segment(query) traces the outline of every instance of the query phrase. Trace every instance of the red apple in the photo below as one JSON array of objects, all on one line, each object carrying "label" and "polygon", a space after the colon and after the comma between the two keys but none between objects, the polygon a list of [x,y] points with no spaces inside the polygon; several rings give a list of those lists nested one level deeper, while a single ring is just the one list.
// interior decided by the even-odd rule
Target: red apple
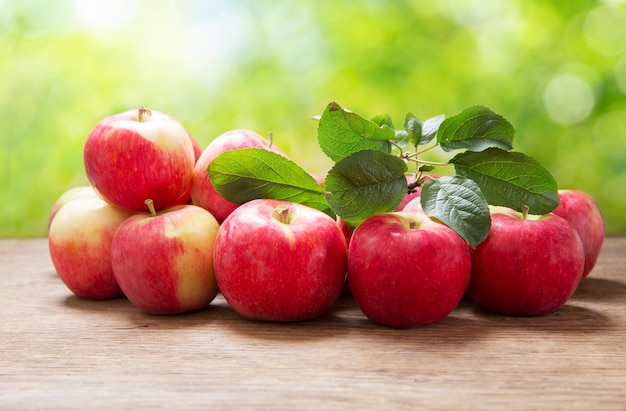
[{"label": "red apple", "polygon": [[62,281],[74,294],[87,299],[106,299],[121,296],[122,292],[118,285],[113,273],[111,261],[111,245],[114,234],[118,227],[134,213],[130,211],[113,206],[94,196],[88,196],[72,200],[59,209],[50,225],[48,239],[50,257],[57,272]]},{"label": "red apple", "polygon": [[131,303],[143,311],[152,314],[176,314],[206,308],[215,297],[218,291],[213,269],[213,249],[219,225],[213,216],[202,208],[191,205],[179,205],[156,212],[138,214],[125,221],[118,229],[113,239],[111,253],[113,271],[120,286]]},{"label": "red apple", "polygon": [[[395,211],[403,211],[407,204],[416,198],[420,196],[421,192],[421,186],[417,186],[413,192],[407,194],[398,206]],[[435,179],[440,176],[434,175],[426,175],[422,177],[423,181],[431,179]],[[414,176],[410,175],[406,175],[408,185],[413,182]]]},{"label": "red apple", "polygon": [[274,200],[258,199],[243,204],[227,217],[219,229],[215,246],[215,274],[220,290],[231,307],[246,319],[285,322],[311,319],[326,313],[341,293],[346,272],[347,246],[342,232],[335,220],[322,212],[300,204]]},{"label": "red apple", "polygon": [[472,274],[468,290],[469,297],[485,310],[508,315],[533,316],[552,313],[564,305],[576,289],[581,279],[584,265],[584,255],[582,241],[572,225],[564,219],[552,213],[540,216],[527,216],[512,210],[492,209],[492,225],[488,237],[472,252]]},{"label": "red apple", "polygon": [[69,189],[62,193],[55,202],[51,208],[49,216],[48,225],[48,229],[52,221],[59,209],[66,204],[71,201],[80,198],[86,197],[90,197],[99,198],[93,187],[87,185],[85,186],[77,186]]},{"label": "red apple", "polygon": [[206,148],[196,163],[194,171],[191,192],[191,199],[193,204],[206,209],[214,215],[218,222],[222,223],[227,216],[238,207],[238,204],[233,203],[223,198],[214,188],[208,176],[207,169],[213,159],[224,152],[244,148],[264,148],[282,155],[285,154],[274,146],[266,139],[254,132],[248,130],[238,129],[225,132],[212,141]]},{"label": "red apple", "polygon": [[581,238],[585,255],[585,264],[583,272],[583,278],[589,274],[595,265],[599,256],[605,237],[605,223],[601,212],[596,202],[592,196],[585,192],[577,190],[559,190],[558,194],[560,199],[561,203],[553,212],[569,221],[574,227]]},{"label": "red apple", "polygon": [[421,198],[419,194],[417,196],[413,196],[404,206],[401,211],[410,212],[417,212],[424,213],[421,203]]},{"label": "red apple", "polygon": [[403,199],[400,204],[396,207],[395,211],[403,211],[407,204],[413,200],[414,199],[420,196],[421,192],[421,187],[417,187],[413,192],[407,194]]},{"label": "red apple", "polygon": [[395,328],[411,328],[435,323],[447,317],[462,299],[469,281],[471,259],[469,245],[449,227],[433,221],[422,213],[393,212],[374,215],[363,222],[354,230],[349,246],[348,269],[348,279],[351,291],[362,312],[373,322]]},{"label": "red apple", "polygon": [[148,211],[144,202],[146,198],[153,199],[156,210],[176,204],[184,203],[189,194],[198,145],[179,121],[168,115],[141,107],[137,110],[131,110],[105,118],[96,124],[87,138],[84,148],[84,160],[87,177],[96,190],[108,201],[117,206],[137,211]]}]

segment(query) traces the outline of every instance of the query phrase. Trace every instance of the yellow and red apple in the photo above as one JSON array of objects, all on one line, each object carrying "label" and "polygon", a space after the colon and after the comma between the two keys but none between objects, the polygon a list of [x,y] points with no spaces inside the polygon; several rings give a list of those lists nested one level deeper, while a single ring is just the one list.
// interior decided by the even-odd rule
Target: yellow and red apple
[{"label": "yellow and red apple", "polygon": [[107,299],[123,295],[119,287],[113,273],[111,261],[111,245],[114,234],[120,225],[135,213],[131,211],[116,207],[95,196],[87,196],[72,200],[60,208],[53,218],[49,228],[48,240],[50,257],[59,276],[65,285],[75,294],[81,297],[91,299]]},{"label": "yellow and red apple", "polygon": [[120,287],[131,303],[146,313],[155,314],[177,314],[202,309],[209,305],[217,294],[218,290],[214,275],[213,258],[213,248],[219,226],[216,220],[208,211],[194,205],[180,205],[148,213],[140,213],[128,219],[118,228],[113,239],[111,249],[111,259],[114,275]]}]

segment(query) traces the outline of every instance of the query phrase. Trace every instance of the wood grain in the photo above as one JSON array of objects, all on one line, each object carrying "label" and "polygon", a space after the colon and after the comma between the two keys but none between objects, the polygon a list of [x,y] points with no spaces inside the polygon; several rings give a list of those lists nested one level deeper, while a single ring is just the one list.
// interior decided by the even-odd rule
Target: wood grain
[{"label": "wood grain", "polygon": [[445,321],[431,326],[409,330],[396,330],[374,325],[363,316],[350,296],[341,298],[329,314],[317,320],[291,324],[257,323],[239,318],[220,296],[208,309],[195,313],[169,317],[144,315],[123,298],[103,302],[82,300],[72,295],[59,280],[49,260],[46,240],[0,240],[0,337],[0,410],[240,409],[271,410],[291,409],[496,410],[562,409],[573,410],[626,410],[626,237],[608,237],[597,266],[583,282],[568,304],[552,315],[534,318],[505,317],[486,313],[464,300]]}]

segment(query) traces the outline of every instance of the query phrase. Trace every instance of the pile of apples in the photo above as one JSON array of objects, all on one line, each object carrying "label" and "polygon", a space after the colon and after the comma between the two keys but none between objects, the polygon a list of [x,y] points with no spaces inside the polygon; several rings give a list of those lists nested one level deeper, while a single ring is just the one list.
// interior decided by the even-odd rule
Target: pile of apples
[{"label": "pile of apples", "polygon": [[93,127],[84,145],[85,170],[90,186],[75,187],[62,194],[52,208],[49,221],[49,251],[53,265],[63,283],[78,297],[103,300],[123,296],[142,311],[152,314],[177,314],[206,308],[220,291],[229,305],[245,319],[285,322],[316,318],[327,312],[342,293],[351,292],[364,315],[375,323],[397,328],[410,328],[439,322],[449,315],[465,295],[486,310],[502,314],[531,316],[551,313],[564,305],[595,265],[605,236],[604,222],[598,206],[589,194],[576,190],[559,190],[561,204],[554,212],[541,217],[493,206],[491,230],[486,240],[473,250],[457,233],[425,215],[420,206],[419,191],[410,195],[398,210],[369,217],[352,231],[340,218],[336,220],[319,210],[284,200],[258,199],[239,205],[225,200],[212,186],[207,170],[212,160],[225,151],[259,147],[286,156],[268,140],[249,130],[231,130],[215,138],[204,150],[179,121],[171,116],[142,107],[104,118]]}]

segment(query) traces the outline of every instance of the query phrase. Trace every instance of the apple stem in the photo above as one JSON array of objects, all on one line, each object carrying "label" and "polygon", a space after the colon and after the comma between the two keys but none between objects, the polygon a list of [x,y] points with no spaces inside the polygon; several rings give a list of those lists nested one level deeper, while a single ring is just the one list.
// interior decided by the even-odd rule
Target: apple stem
[{"label": "apple stem", "polygon": [[290,210],[288,206],[284,205],[278,205],[274,210],[275,215],[276,213],[276,218],[281,222],[285,224],[289,224],[290,216]]},{"label": "apple stem", "polygon": [[270,132],[268,134],[268,139],[269,143],[267,148],[271,148],[273,144],[273,134],[274,133]]},{"label": "apple stem", "polygon": [[156,217],[157,215],[154,205],[153,200],[151,199],[146,199],[145,202],[150,212],[153,217]]},{"label": "apple stem", "polygon": [[522,217],[525,221],[526,220],[528,215],[529,207],[528,205],[523,205],[522,208]]},{"label": "apple stem", "polygon": [[152,114],[151,110],[142,106],[141,105],[138,109],[138,122],[142,122],[146,120],[145,119],[150,117]]}]

